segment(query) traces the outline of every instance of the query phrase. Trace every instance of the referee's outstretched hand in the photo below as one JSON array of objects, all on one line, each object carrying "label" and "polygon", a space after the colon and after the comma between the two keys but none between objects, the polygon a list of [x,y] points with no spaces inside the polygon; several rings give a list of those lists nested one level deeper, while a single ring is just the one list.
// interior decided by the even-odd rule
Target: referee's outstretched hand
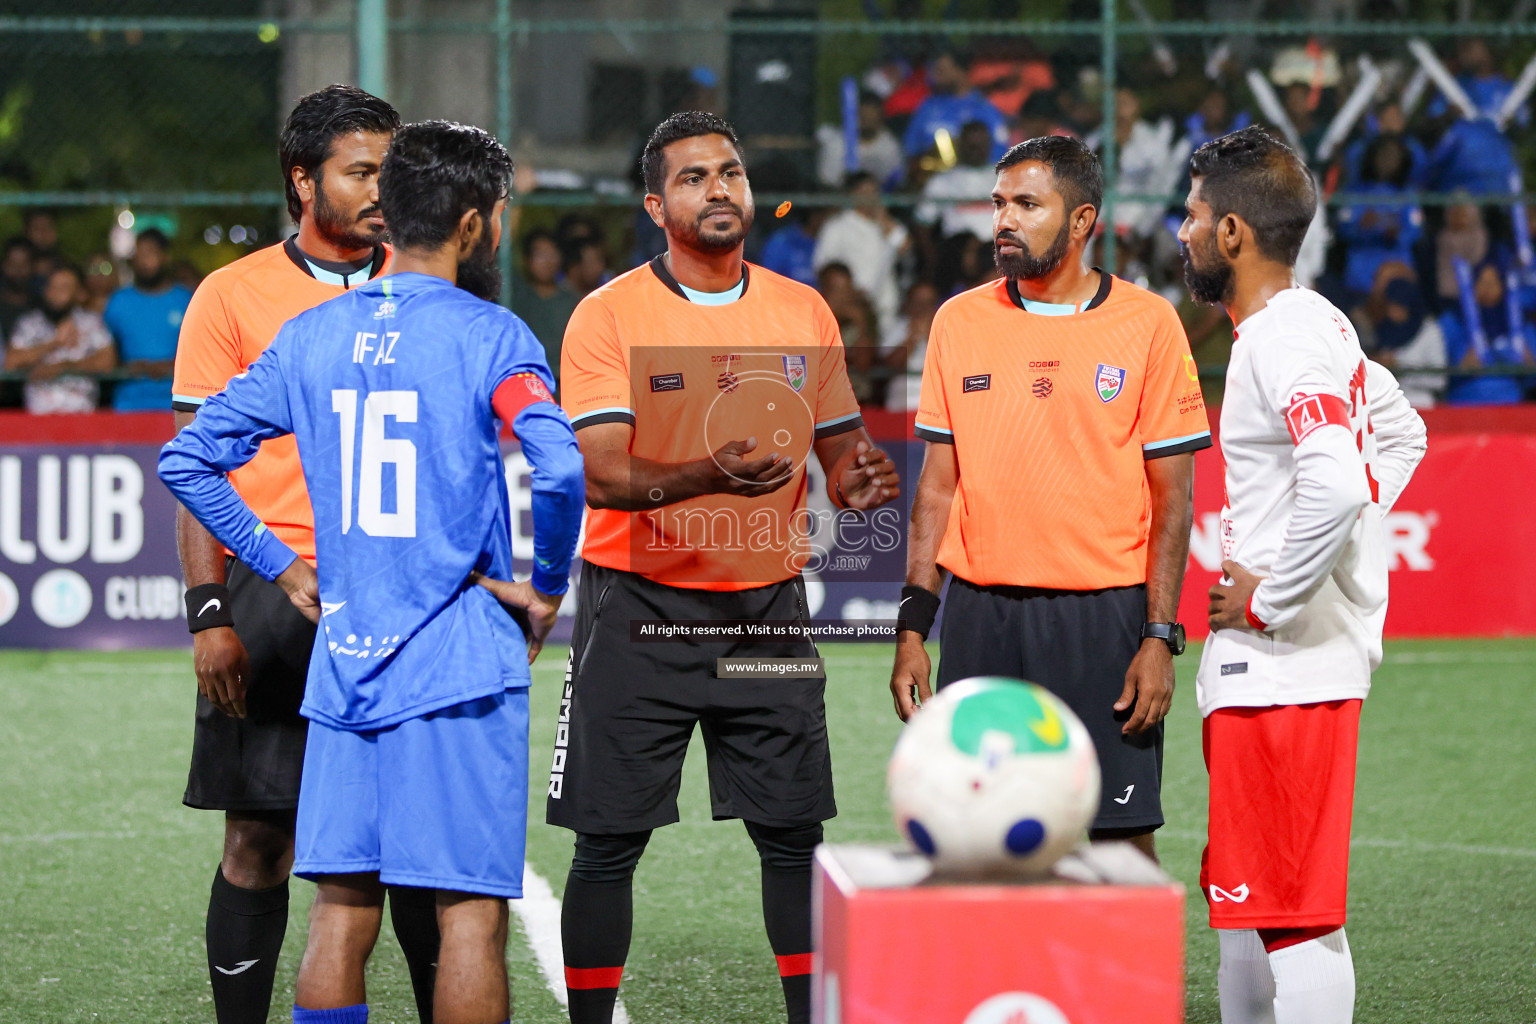
[{"label": "referee's outstretched hand", "polygon": [[794,474],[793,460],[777,452],[749,461],[744,457],[757,448],[756,437],[749,437],[745,440],[727,442],[711,455],[713,473],[707,493],[716,493],[755,497],[770,493],[787,484]]},{"label": "referee's outstretched hand", "polygon": [[535,661],[554,625],[564,595],[548,595],[537,590],[530,581],[515,582],[499,580],[483,576],[477,572],[471,574],[469,581],[490,591],[501,603],[522,609],[526,612],[529,622],[529,629],[526,638],[529,665]]}]

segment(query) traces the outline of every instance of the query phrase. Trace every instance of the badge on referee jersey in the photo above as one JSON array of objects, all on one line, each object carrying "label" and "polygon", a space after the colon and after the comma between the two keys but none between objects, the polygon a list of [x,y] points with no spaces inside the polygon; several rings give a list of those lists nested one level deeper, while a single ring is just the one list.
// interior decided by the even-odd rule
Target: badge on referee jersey
[{"label": "badge on referee jersey", "polygon": [[1107,403],[1111,401],[1119,395],[1123,387],[1126,374],[1125,369],[1100,363],[1097,368],[1097,390],[1102,402]]},{"label": "badge on referee jersey", "polygon": [[807,358],[803,355],[784,355],[783,360],[785,377],[788,384],[797,393],[802,391],[806,382],[807,374]]}]

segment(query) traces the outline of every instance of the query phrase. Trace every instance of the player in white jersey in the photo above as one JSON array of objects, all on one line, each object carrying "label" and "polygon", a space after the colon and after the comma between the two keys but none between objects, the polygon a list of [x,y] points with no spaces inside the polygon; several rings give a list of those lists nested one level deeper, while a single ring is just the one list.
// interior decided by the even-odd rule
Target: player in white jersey
[{"label": "player in white jersey", "polygon": [[1226,500],[1222,515],[1223,579],[1210,592],[1210,627],[1196,682],[1210,786],[1210,822],[1201,880],[1222,945],[1218,985],[1223,1024],[1349,1024],[1356,983],[1344,929],[1349,840],[1360,707],[1379,661],[1388,592],[1383,520],[1425,452],[1425,429],[1389,372],[1365,359],[1350,320],[1321,296],[1295,285],[1293,264],[1318,202],[1312,175],[1294,152],[1256,126],[1215,139],[1192,156],[1188,216],[1181,230],[1187,284],[1196,300],[1224,305],[1236,328],[1219,429],[1226,470]]}]

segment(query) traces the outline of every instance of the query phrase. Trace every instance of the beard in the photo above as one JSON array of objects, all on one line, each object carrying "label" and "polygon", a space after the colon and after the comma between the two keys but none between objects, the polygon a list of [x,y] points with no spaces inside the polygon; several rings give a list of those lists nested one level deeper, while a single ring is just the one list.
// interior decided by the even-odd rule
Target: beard
[{"label": "beard", "polygon": [[1198,302],[1210,305],[1229,303],[1233,299],[1234,275],[1232,264],[1222,258],[1211,238],[1202,249],[1207,265],[1199,268],[1195,263],[1189,246],[1184,246],[1181,253],[1184,267],[1184,279],[1191,296]]},{"label": "beard", "polygon": [[316,227],[320,234],[339,249],[348,250],[358,250],[374,248],[385,240],[386,232],[361,219],[379,212],[378,205],[371,205],[351,214],[332,204],[324,187],[323,179],[317,179],[315,201],[313,212]]},{"label": "beard", "polygon": [[1018,279],[1033,280],[1047,276],[1057,270],[1065,258],[1069,245],[1070,223],[1065,221],[1056,237],[1046,251],[1038,255],[1031,253],[1023,240],[1011,234],[1005,236],[1022,249],[1018,255],[1003,255],[994,238],[994,261],[999,270],[1007,277]]},{"label": "beard", "polygon": [[133,277],[136,286],[149,291],[153,291],[163,286],[170,280],[171,274],[168,266],[163,266],[153,275],[146,275],[134,270]]},{"label": "beard", "polygon": [[488,229],[482,235],[474,251],[458,265],[456,280],[457,286],[478,298],[492,302],[498,301],[501,295],[502,275],[496,259],[497,250],[492,244],[491,234]]},{"label": "beard", "polygon": [[[755,209],[730,203],[718,203],[709,205],[692,223],[674,218],[664,209],[664,219],[668,236],[677,239],[689,247],[708,254],[717,255],[727,253],[741,245],[754,220]],[[704,224],[714,214],[727,209],[735,213],[737,220],[736,226],[723,232],[705,228]]]}]

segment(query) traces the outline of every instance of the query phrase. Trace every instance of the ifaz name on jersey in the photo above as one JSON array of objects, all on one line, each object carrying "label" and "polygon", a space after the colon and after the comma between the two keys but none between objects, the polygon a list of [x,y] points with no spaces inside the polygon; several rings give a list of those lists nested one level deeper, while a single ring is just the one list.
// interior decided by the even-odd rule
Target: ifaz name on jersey
[{"label": "ifaz name on jersey", "polygon": [[358,331],[354,340],[352,361],[358,365],[365,362],[369,353],[373,354],[371,365],[393,364],[395,362],[392,353],[401,336],[399,331],[380,333]]}]

